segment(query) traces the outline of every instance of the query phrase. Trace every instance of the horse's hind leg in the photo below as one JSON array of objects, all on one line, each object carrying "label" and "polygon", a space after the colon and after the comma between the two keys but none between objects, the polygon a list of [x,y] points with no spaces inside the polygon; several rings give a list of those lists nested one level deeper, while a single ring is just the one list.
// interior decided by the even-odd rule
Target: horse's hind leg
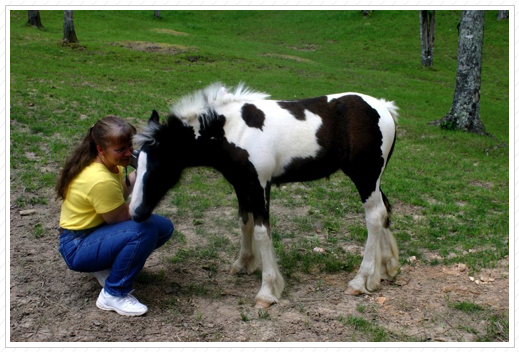
[{"label": "horse's hind leg", "polygon": [[391,209],[389,202],[386,197],[382,191],[380,191],[382,196],[386,211],[386,215],[385,220],[383,224],[381,242],[381,255],[382,253],[381,262],[381,279],[392,280],[396,276],[398,269],[399,259],[398,248],[396,240],[392,234],[389,228],[390,223],[389,218],[390,213]]},{"label": "horse's hind leg", "polygon": [[395,240],[389,229],[389,203],[383,194],[380,189],[380,178],[375,181],[369,182],[369,177],[360,178],[350,175],[358,189],[364,206],[366,218],[366,223],[368,231],[368,238],[366,243],[364,256],[359,270],[354,279],[349,282],[347,292],[351,294],[356,295],[363,293],[370,293],[380,288],[380,279],[391,279],[396,275],[398,268],[398,248]]}]

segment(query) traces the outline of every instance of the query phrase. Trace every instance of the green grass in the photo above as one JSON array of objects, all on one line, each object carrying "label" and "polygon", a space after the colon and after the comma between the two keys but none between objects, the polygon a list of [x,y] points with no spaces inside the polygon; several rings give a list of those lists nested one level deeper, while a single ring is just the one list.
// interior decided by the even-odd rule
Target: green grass
[{"label": "green grass", "polygon": [[[175,255],[171,259],[171,263],[176,263],[185,261],[186,259],[203,260],[207,261],[217,259],[222,251],[234,251],[234,246],[230,242],[228,238],[223,236],[209,235],[203,237],[208,237],[209,241],[208,245],[197,245],[193,248],[185,248],[187,249],[180,248]],[[216,267],[211,269],[212,270],[216,270]]]},{"label": "green grass", "polygon": [[[446,296],[447,307],[464,313],[465,317],[461,319],[463,323],[456,326],[457,329],[468,332],[474,335],[477,342],[505,341],[509,341],[509,317],[507,313],[508,312],[498,311],[493,307],[485,306],[472,302],[465,301],[453,302],[450,301],[450,296]],[[481,323],[485,323],[483,327],[485,331],[481,331]]]},{"label": "green grass", "polygon": [[390,341],[390,335],[384,329],[380,327],[376,324],[370,322],[363,318],[351,315],[350,315],[345,318],[341,316],[338,317],[338,321],[342,323],[343,325],[352,327],[356,331],[364,335],[358,340],[364,341],[381,342],[386,341]]},{"label": "green grass", "polygon": [[473,312],[482,311],[483,309],[484,308],[479,305],[471,302],[457,302],[459,303],[454,303],[453,307],[456,309],[466,312],[470,313]]},{"label": "green grass", "polygon": [[[487,11],[482,75],[481,114],[484,125],[495,138],[444,130],[427,124],[446,115],[452,103],[456,73],[457,33],[460,11],[437,11],[434,62],[431,68],[421,67],[417,11],[375,11],[370,18],[362,18],[359,11],[162,11],[160,20],[154,19],[151,11],[74,11],[74,18],[80,47],[61,46],[63,11],[41,11],[43,31],[26,26],[27,11],[10,11],[10,147],[11,190],[20,194],[16,201],[19,207],[43,204],[52,197],[58,171],[73,146],[96,120],[110,114],[122,116],[139,126],[144,125],[154,108],[164,117],[172,103],[181,96],[217,80],[233,86],[242,80],[255,89],[268,92],[275,99],[295,99],[348,91],[357,91],[395,101],[400,108],[397,143],[382,182],[382,188],[394,206],[392,230],[398,240],[402,263],[413,255],[420,259],[428,252],[438,253],[441,258],[430,264],[466,263],[472,271],[493,266],[508,254],[509,236],[509,150],[502,146],[509,143],[509,72],[508,21],[496,21],[496,11]],[[272,221],[275,245],[283,272],[289,276],[297,270],[350,271],[360,264],[360,256],[345,253],[342,246],[353,243],[361,245],[367,240],[362,205],[351,181],[339,173],[329,179],[272,189],[272,203],[287,209],[306,209],[292,220],[280,217]],[[214,170],[202,168],[186,171],[182,182],[170,192],[169,205],[176,208],[175,217],[201,221],[211,211],[238,206],[232,187]],[[238,249],[228,243],[216,243],[220,234],[209,233],[205,220],[195,226],[201,236],[217,236],[196,251],[182,250],[171,260],[216,258],[222,250],[237,253]],[[165,51],[154,52],[130,49],[137,42],[158,43]],[[220,218],[217,224],[230,233],[236,230],[236,220]],[[316,245],[327,250],[323,256],[311,251]],[[186,32],[189,36],[175,36],[163,30]]]}]

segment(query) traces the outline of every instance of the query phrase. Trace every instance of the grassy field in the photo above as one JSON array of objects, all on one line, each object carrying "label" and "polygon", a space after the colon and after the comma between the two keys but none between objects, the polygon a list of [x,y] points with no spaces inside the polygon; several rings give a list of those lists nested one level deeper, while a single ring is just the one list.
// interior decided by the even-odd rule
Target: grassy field
[{"label": "grassy field", "polygon": [[[72,47],[62,45],[63,11],[40,11],[44,31],[27,26],[27,11],[12,11],[10,32],[10,152],[11,188],[17,195],[14,201],[21,208],[50,202],[58,171],[70,150],[97,119],[110,114],[125,117],[138,126],[144,125],[152,110],[156,109],[164,118],[172,103],[181,96],[217,80],[233,86],[242,81],[257,90],[268,92],[275,99],[296,99],[340,92],[355,91],[395,101],[400,108],[397,143],[391,160],[382,181],[382,188],[394,206],[392,229],[399,245],[402,264],[414,256],[427,265],[465,263],[472,273],[494,266],[509,254],[509,52],[508,21],[497,21],[497,10],[486,13],[481,94],[481,118],[491,137],[443,130],[427,124],[448,114],[452,101],[455,83],[459,11],[437,11],[434,66],[426,69],[420,65],[420,41],[417,11],[374,11],[370,17],[363,18],[359,11],[161,11],[162,19],[154,19],[152,11],[74,11],[75,27],[80,44]],[[283,273],[287,278],[299,271],[353,271],[360,263],[361,256],[345,251],[345,243],[362,246],[367,237],[360,200],[351,181],[339,173],[326,180],[273,188],[272,201],[283,210],[304,209],[295,216],[295,223],[285,224],[282,213],[272,212],[273,234]],[[223,207],[237,207],[231,186],[217,173],[209,168],[186,171],[183,182],[170,193],[167,205],[177,209],[175,215],[203,219],[205,214]],[[223,250],[236,257],[238,249],[203,226],[197,226],[199,234],[207,236],[209,246],[178,251],[172,262],[203,256],[210,258]],[[217,225],[235,232],[236,218],[222,218]],[[365,322],[349,317],[340,317],[341,323],[363,327]],[[307,250],[317,246],[329,249],[328,254],[320,256]],[[34,233],[38,240],[45,236],[40,226]],[[385,336],[372,328],[369,333],[383,340]]]},{"label": "grassy field", "polygon": [[[421,68],[419,34],[415,12],[378,11],[365,20],[355,11],[314,11],[280,12],[228,11],[223,12],[163,11],[162,20],[153,19],[148,11],[76,11],[75,16],[76,31],[81,47],[73,48],[59,46],[62,33],[62,12],[43,11],[41,15],[45,30],[41,31],[25,26],[26,12],[14,12],[11,30],[11,167],[20,177],[11,181],[16,188],[23,187],[30,195],[55,184],[57,166],[61,165],[71,147],[93,122],[109,113],[144,121],[154,108],[166,115],[169,105],[179,96],[218,80],[232,85],[242,81],[279,99],[302,98],[343,91],[358,91],[396,101],[401,110],[397,148],[383,181],[384,190],[392,199],[421,209],[420,222],[395,214],[394,230],[403,251],[420,257],[422,249],[436,250],[449,261],[468,261],[474,268],[488,266],[508,254],[508,148],[497,148],[508,141],[508,22],[496,22],[493,12],[487,14],[484,49],[481,115],[487,130],[499,140],[457,132],[444,131],[426,124],[447,114],[452,100],[456,63],[458,11],[440,11],[437,18],[434,67]],[[354,191],[350,182],[341,176],[328,181],[315,182],[301,201],[316,207],[338,228],[345,212],[361,212],[357,196],[344,196],[344,188]],[[221,180],[216,181],[221,187],[210,187],[202,175],[178,192],[190,192],[191,187],[208,197],[197,206],[202,212],[223,197],[217,193],[208,195],[208,191],[230,193],[232,189]],[[179,194],[175,202],[182,208],[193,207],[191,196]],[[292,202],[289,190],[274,191],[273,197]],[[19,198],[20,203],[44,201],[44,196]],[[279,31],[285,21],[291,21],[290,29]],[[151,50],[138,42],[157,43]],[[359,242],[366,236],[365,230],[359,229]],[[40,172],[42,167],[49,166],[48,172]],[[477,253],[464,253],[477,248]]]}]

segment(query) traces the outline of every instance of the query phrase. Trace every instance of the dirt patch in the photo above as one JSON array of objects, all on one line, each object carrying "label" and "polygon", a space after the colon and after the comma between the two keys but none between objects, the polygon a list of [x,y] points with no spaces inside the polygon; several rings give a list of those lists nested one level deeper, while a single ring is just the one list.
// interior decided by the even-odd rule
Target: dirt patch
[{"label": "dirt patch", "polygon": [[187,33],[173,30],[169,29],[157,28],[156,29],[152,29],[152,31],[159,33],[170,34],[168,35],[179,36],[188,36],[191,34]]},{"label": "dirt patch", "polygon": [[303,62],[312,64],[316,64],[316,62],[312,60],[296,56],[293,55],[281,54],[268,53],[263,55],[263,56],[270,57],[286,59],[299,62]]},{"label": "dirt patch", "polygon": [[[473,341],[487,334],[488,322],[485,317],[453,308],[455,302],[470,302],[496,314],[507,314],[509,307],[508,260],[502,260],[497,268],[485,270],[471,281],[468,268],[462,265],[444,266],[428,266],[417,260],[403,266],[394,283],[384,282],[381,291],[369,296],[354,297],[345,294],[347,283],[355,273],[330,274],[317,272],[293,274],[286,282],[286,289],[279,304],[260,311],[253,307],[255,295],[261,284],[261,275],[231,276],[229,270],[239,251],[239,230],[224,234],[234,246],[232,253],[220,253],[215,259],[172,262],[171,258],[181,250],[205,245],[209,240],[198,234],[196,226],[206,227],[217,233],[223,217],[237,222],[237,211],[231,208],[208,210],[203,223],[195,224],[191,218],[177,216],[178,209],[165,204],[157,211],[169,214],[185,239],[175,238],[151,256],[135,285],[135,295],[150,308],[145,316],[131,318],[100,310],[94,305],[101,287],[91,275],[69,271],[58,252],[58,235],[55,229],[59,218],[59,203],[52,200],[52,194],[23,195],[26,200],[32,197],[48,199],[48,204],[20,205],[16,200],[22,195],[15,190],[11,193],[10,254],[10,341],[28,342],[44,341],[67,342],[85,341],[144,342],[160,341],[181,342],[212,341],[296,341],[309,342],[332,341],[374,341],[380,338],[387,341]],[[26,215],[22,216],[21,211],[34,210]],[[296,213],[305,214],[304,208]]]},{"label": "dirt patch", "polygon": [[315,44],[301,44],[303,45],[295,46],[288,46],[288,48],[298,51],[307,52],[313,52],[319,50],[319,46]]},{"label": "dirt patch", "polygon": [[139,51],[148,52],[165,53],[174,55],[184,53],[188,51],[192,51],[196,48],[175,44],[163,43],[156,43],[140,41],[124,41],[122,42],[111,43],[113,44],[111,45],[124,47],[132,50]]}]

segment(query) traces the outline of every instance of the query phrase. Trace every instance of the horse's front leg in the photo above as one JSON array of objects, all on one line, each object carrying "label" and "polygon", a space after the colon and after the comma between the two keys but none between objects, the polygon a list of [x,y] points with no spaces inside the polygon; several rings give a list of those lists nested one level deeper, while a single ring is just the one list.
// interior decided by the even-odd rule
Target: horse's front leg
[{"label": "horse's front leg", "polygon": [[[278,267],[271,236],[269,217],[270,182],[261,182],[255,180],[247,184],[247,187],[235,187],[240,205],[240,222],[242,233],[242,241],[239,259],[232,265],[231,274],[235,274],[240,272],[253,273],[258,266],[261,259],[262,264],[262,285],[260,290],[256,296],[256,307],[265,308],[279,301],[282,292],[284,288],[284,281]],[[265,183],[265,187],[261,186]]]},{"label": "horse's front leg", "polygon": [[262,262],[262,285],[260,290],[256,296],[256,307],[261,308],[266,308],[275,303],[279,302],[284,286],[284,281],[278,267],[271,237],[270,226],[260,218],[254,221],[254,217],[250,214],[251,221],[242,226],[242,243],[239,257],[232,266],[231,270],[231,274],[245,273],[250,274],[254,272],[258,266],[260,261]]},{"label": "horse's front leg", "polygon": [[272,241],[270,227],[268,220],[260,216],[255,219],[254,234],[254,242],[258,247],[261,254],[262,262],[262,285],[260,290],[256,296],[256,308],[268,308],[271,304],[279,302],[284,286],[284,280],[279,270]]},{"label": "horse's front leg", "polygon": [[231,267],[231,274],[236,275],[234,274],[243,273],[252,274],[259,266],[261,259],[258,248],[254,243],[254,217],[252,213],[244,210],[240,206],[239,217],[239,224],[242,233],[241,246],[239,257]]}]

